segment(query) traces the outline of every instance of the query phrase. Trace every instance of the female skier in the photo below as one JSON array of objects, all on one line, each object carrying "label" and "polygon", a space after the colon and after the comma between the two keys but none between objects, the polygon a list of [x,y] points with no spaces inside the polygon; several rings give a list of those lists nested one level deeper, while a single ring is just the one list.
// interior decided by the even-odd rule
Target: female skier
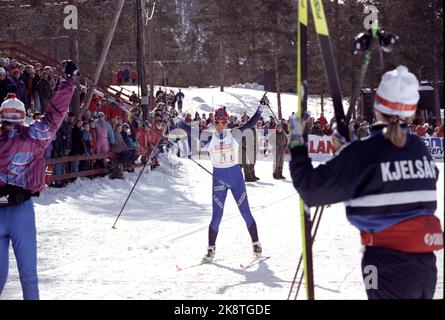
[{"label": "female skier", "polygon": [[[214,116],[214,120],[215,132],[209,133],[210,137],[207,141],[207,148],[210,155],[213,167],[212,215],[212,219],[209,226],[207,254],[203,258],[203,262],[211,262],[215,255],[215,245],[220,223],[223,215],[223,211],[228,189],[230,189],[232,194],[246,223],[252,242],[254,256],[260,257],[262,250],[258,237],[257,227],[249,206],[245,184],[238,157],[242,134],[246,129],[253,128],[256,124],[260,117],[262,112],[267,109],[267,98],[264,97],[255,114],[243,126],[233,129],[227,129],[228,119],[228,115],[225,108],[220,108],[215,111]],[[190,135],[191,128],[182,121],[178,123],[178,127],[184,130]],[[253,145],[249,150],[254,150]],[[247,141],[253,141],[253,138]]]},{"label": "female skier", "polygon": [[57,92],[48,105],[46,113],[37,121],[28,127],[24,125],[25,117],[25,108],[22,102],[12,95],[0,106],[0,119],[1,123],[0,132],[0,297],[7,279],[9,244],[11,242],[17,262],[24,300],[39,300],[37,269],[37,251],[35,217],[32,198],[45,188],[45,170],[44,153],[46,148],[51,142],[62,122],[69,107],[75,86],[74,82],[78,73],[77,66],[69,59],[65,64],[65,80],[61,81]]},{"label": "female skier", "polygon": [[307,206],[319,206],[344,201],[348,220],[361,231],[361,243],[366,247],[362,260],[362,272],[368,299],[433,299],[437,279],[436,258],[433,251],[443,249],[443,232],[439,220],[434,214],[437,206],[436,191],[436,182],[438,178],[438,171],[432,158],[422,139],[409,133],[405,125],[406,121],[414,116],[419,98],[419,84],[417,78],[403,66],[384,74],[376,92],[374,106],[377,124],[373,126],[370,137],[342,146],[334,158],[314,169],[310,160],[304,138],[304,123],[294,117],[291,122],[291,155],[290,170],[293,183]]}]

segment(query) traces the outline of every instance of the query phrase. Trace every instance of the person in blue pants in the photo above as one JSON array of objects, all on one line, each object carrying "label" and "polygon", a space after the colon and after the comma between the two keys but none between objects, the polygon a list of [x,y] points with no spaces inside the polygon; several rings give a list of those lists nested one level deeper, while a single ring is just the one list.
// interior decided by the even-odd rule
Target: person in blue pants
[{"label": "person in blue pants", "polygon": [[[228,115],[225,108],[220,108],[215,111],[214,120],[215,132],[211,133],[210,137],[207,141],[207,148],[211,158],[213,167],[212,215],[212,219],[209,226],[207,254],[203,258],[203,262],[208,262],[212,261],[215,255],[215,246],[220,224],[223,214],[224,206],[228,190],[230,189],[248,229],[252,242],[254,256],[261,257],[262,249],[258,236],[257,226],[250,209],[244,180],[238,158],[242,134],[245,130],[254,127],[259,119],[263,110],[267,108],[267,101],[263,99],[255,114],[243,126],[233,129],[227,129]],[[182,121],[178,123],[178,127],[186,131],[190,137],[191,128]],[[252,145],[251,152],[255,150]],[[252,136],[251,143],[254,141]]]},{"label": "person in blue pants", "polygon": [[9,243],[11,242],[16,259],[23,291],[23,298],[26,300],[34,300],[39,299],[37,268],[37,249],[36,238],[35,215],[32,199],[30,199],[17,206],[10,206],[0,207],[0,295],[2,291],[8,275],[9,261]]},{"label": "person in blue pants", "polygon": [[0,105],[0,298],[7,280],[9,265],[9,244],[12,244],[17,263],[24,299],[29,300],[39,300],[39,295],[37,269],[37,253],[35,215],[32,198],[37,196],[45,187],[45,151],[53,139],[67,114],[79,74],[77,67],[73,61],[67,60],[65,64],[65,73],[56,92],[48,106],[46,113],[40,119],[29,126],[25,126],[25,105],[12,94]]},{"label": "person in blue pants", "polygon": [[242,126],[233,130],[227,129],[228,115],[224,108],[217,109],[214,115],[214,123],[216,132],[214,132],[208,145],[208,150],[212,161],[213,167],[212,218],[209,228],[209,239],[207,253],[203,258],[203,262],[208,262],[212,261],[215,255],[215,246],[220,224],[223,214],[224,206],[228,190],[230,189],[245,222],[252,241],[254,255],[261,256],[262,248],[258,236],[257,226],[250,209],[245,183],[240,164],[238,160],[239,149],[242,137],[241,133],[245,130],[254,127],[261,115],[262,110],[266,107],[263,103],[252,118]]},{"label": "person in blue pants", "polygon": [[[255,254],[260,255],[262,250],[258,239],[258,235],[256,223],[251,213],[243,176],[239,165],[227,168],[213,168],[213,174],[218,177],[213,179],[212,208],[212,217],[209,228],[209,241],[208,252],[203,259],[210,261],[213,259],[215,252],[215,244],[223,214],[224,206],[229,188],[239,208],[241,214],[245,222],[252,240]],[[217,179],[220,177],[221,181]]]}]

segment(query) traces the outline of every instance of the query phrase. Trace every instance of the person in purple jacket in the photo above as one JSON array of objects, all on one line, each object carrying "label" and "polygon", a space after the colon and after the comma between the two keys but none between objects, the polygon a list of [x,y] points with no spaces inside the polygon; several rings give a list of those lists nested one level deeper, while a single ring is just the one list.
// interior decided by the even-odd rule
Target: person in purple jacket
[{"label": "person in purple jacket", "polygon": [[25,105],[12,94],[0,107],[0,247],[0,298],[7,279],[9,264],[9,245],[11,241],[17,263],[23,294],[24,300],[39,300],[37,269],[37,251],[35,218],[32,197],[38,196],[45,186],[45,165],[44,154],[47,147],[51,142],[61,124],[69,108],[78,74],[77,66],[70,60],[66,60],[65,65],[65,79],[61,83],[57,92],[48,105],[47,113],[39,120],[28,126],[24,126],[25,116]]}]

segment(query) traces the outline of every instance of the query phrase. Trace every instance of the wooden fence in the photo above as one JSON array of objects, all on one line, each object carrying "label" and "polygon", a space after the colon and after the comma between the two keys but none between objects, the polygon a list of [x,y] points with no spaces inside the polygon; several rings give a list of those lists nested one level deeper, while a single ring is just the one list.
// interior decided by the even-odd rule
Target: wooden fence
[{"label": "wooden fence", "polygon": [[[46,167],[51,166],[53,167],[53,173],[54,171],[54,164],[65,164],[65,168],[68,168],[70,162],[77,161],[89,161],[93,162],[94,160],[111,159],[111,161],[117,161],[117,153],[113,152],[108,153],[95,154],[90,156],[69,156],[58,158],[51,159],[47,159],[45,163]],[[54,181],[60,181],[82,177],[102,175],[106,175],[110,173],[110,169],[106,168],[100,168],[68,173],[56,175],[51,174],[51,176],[47,177],[46,183],[49,184]],[[145,165],[141,163],[134,166],[138,167],[142,167]],[[152,165],[152,163],[148,163],[147,165]]]}]

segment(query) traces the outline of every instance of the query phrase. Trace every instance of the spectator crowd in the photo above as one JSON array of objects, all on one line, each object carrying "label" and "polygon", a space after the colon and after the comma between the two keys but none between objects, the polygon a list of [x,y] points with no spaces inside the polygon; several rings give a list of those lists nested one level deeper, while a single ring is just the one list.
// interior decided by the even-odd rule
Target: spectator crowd
[{"label": "spectator crowd", "polygon": [[[179,88],[178,92],[163,90],[160,86],[153,97],[155,107],[150,110],[146,121],[142,121],[141,99],[134,91],[129,100],[133,107],[127,112],[117,97],[100,97],[95,95],[86,111],[81,115],[80,119],[75,119],[73,111],[68,114],[46,153],[46,159],[56,159],[68,156],[81,157],[103,154],[103,158],[91,160],[76,160],[66,163],[57,163],[52,167],[54,175],[104,168],[109,168],[112,178],[123,178],[123,171],[134,171],[136,165],[150,161],[150,166],[154,167],[158,166],[157,154],[166,151],[171,145],[167,139],[168,132],[176,127],[173,118],[181,114],[185,123],[189,124],[193,121],[198,121],[200,130],[211,130],[213,125],[213,113],[183,113],[184,94]],[[20,64],[14,59],[0,57],[0,105],[10,93],[15,93],[18,99],[24,103],[28,117],[34,121],[39,121],[40,116],[45,113],[48,104],[59,84],[59,77],[55,68],[50,66]],[[271,153],[278,156],[274,165],[274,178],[282,180],[282,159],[287,147],[288,123],[286,119],[277,120],[274,116],[260,118],[256,125],[255,135],[255,154],[261,153],[266,156]],[[411,132],[423,137],[443,137],[443,124],[440,120],[436,124],[424,122],[421,117],[415,117],[409,126]],[[320,136],[332,134],[336,118],[328,120],[322,112],[318,117],[311,117],[306,127],[307,133]],[[369,136],[371,124],[359,117],[350,122],[350,130],[355,138],[361,139]],[[126,67],[116,73],[118,84],[131,83],[136,84],[137,73]],[[249,116],[245,111],[241,116],[231,115],[228,120],[228,128],[236,128],[249,121]],[[250,161],[243,159],[243,166],[246,181],[258,181],[252,165],[256,160]],[[52,181],[51,186],[63,188],[70,180]],[[275,146],[269,145],[272,135],[276,135],[273,141],[277,142]],[[80,98],[85,102],[85,89]]]}]

